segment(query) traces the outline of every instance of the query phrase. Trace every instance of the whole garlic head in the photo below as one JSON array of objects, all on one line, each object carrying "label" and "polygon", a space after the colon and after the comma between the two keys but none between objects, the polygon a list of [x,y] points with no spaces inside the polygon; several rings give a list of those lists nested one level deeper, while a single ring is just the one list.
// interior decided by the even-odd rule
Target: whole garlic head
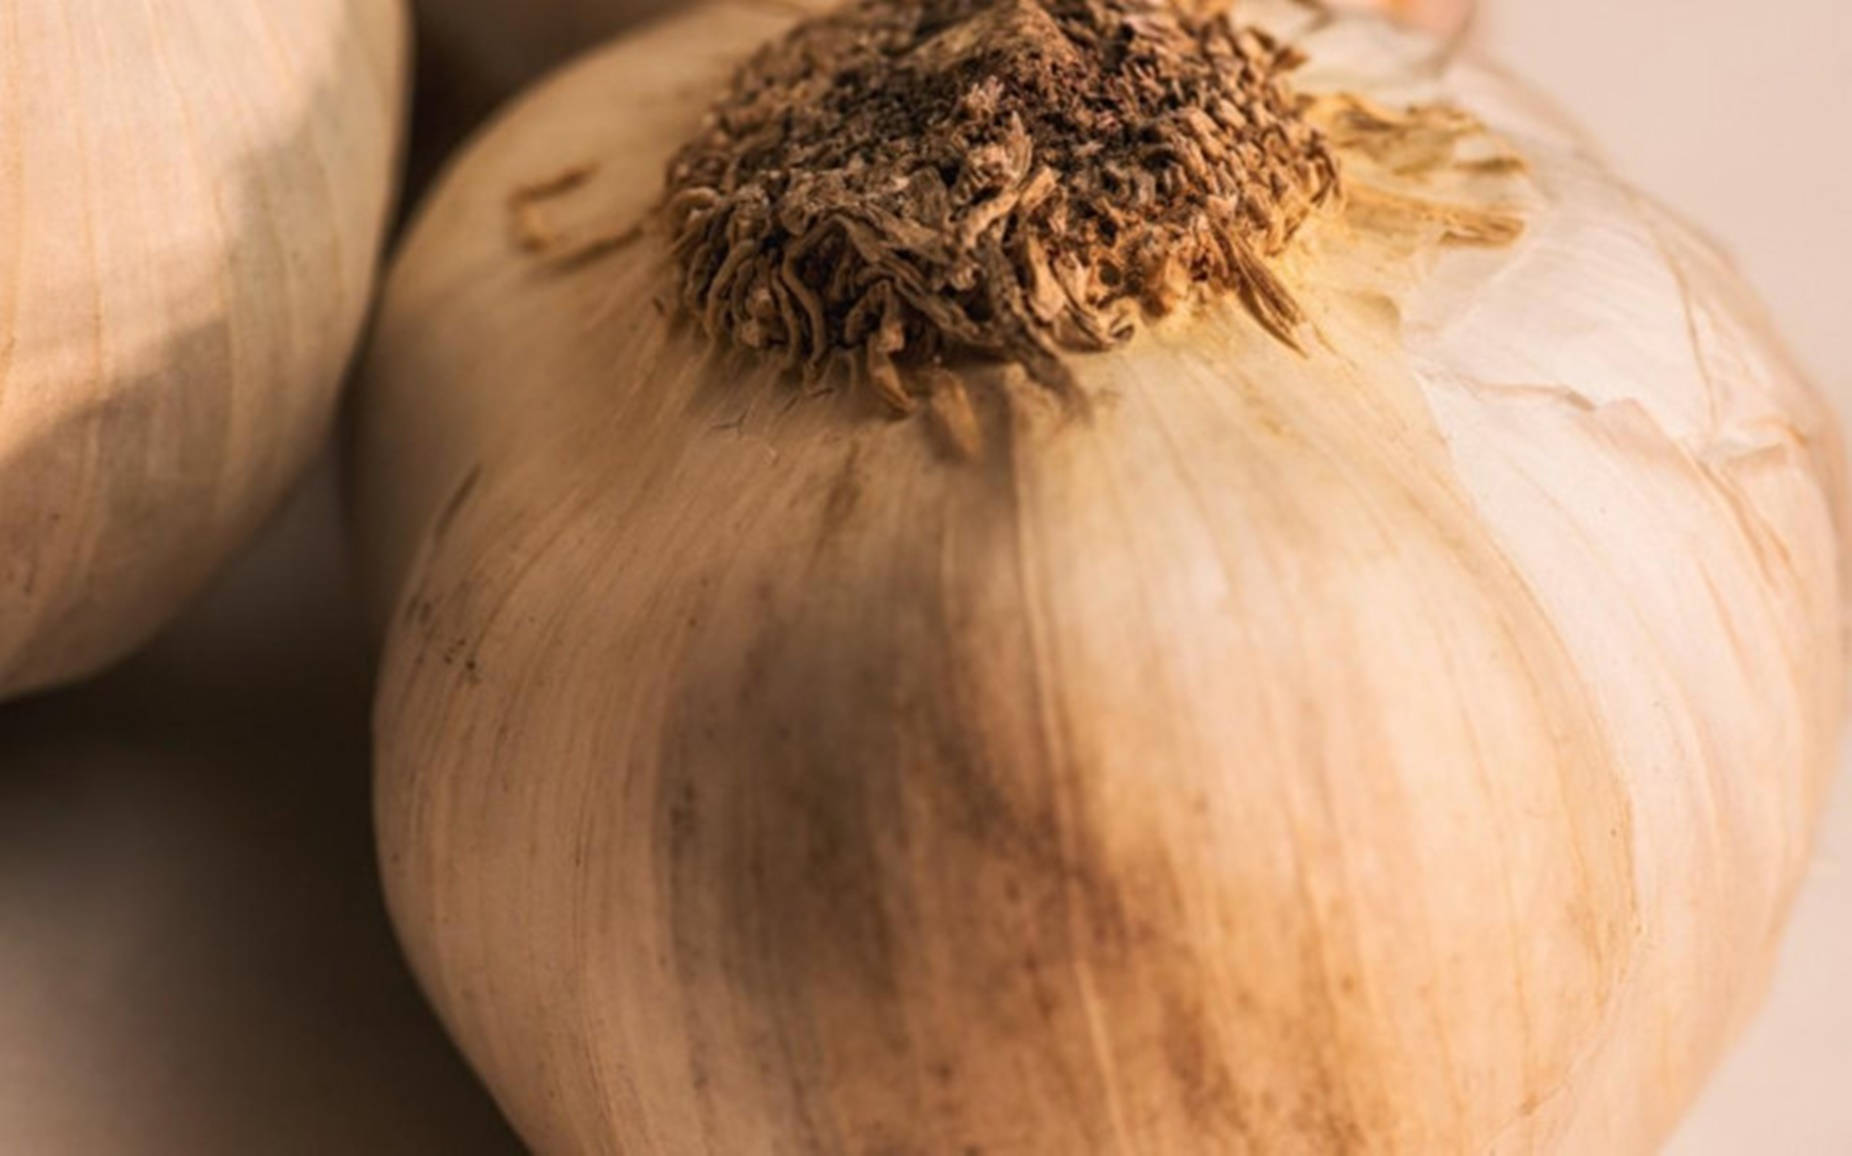
[{"label": "whole garlic head", "polygon": [[0,1],[0,696],[84,676],[118,657],[153,633],[259,523],[321,442],[372,291],[376,258],[391,198],[405,89],[407,16],[398,0],[176,0],[127,5],[114,0]]},{"label": "whole garlic head", "polygon": [[1604,170],[1572,126],[1517,83],[1380,20],[1255,1],[1235,10],[1307,55],[1293,82],[1338,160],[1345,195],[1310,218],[1271,268],[1304,315],[1291,344],[1231,297],[1184,305],[1110,351],[1067,356],[1074,398],[992,360],[928,366],[911,416],[896,421],[870,390],[784,372],[776,356],[713,341],[680,305],[677,261],[658,222],[663,172],[742,59],[793,23],[788,5],[733,0],[681,15],[592,57],[520,102],[452,168],[393,271],[365,381],[356,457],[361,531],[387,647],[377,708],[381,855],[395,921],[433,1002],[531,1146],[555,1153],[1650,1153],[1759,996],[1837,745],[1845,686],[1845,490],[1833,424],[1715,251]]}]

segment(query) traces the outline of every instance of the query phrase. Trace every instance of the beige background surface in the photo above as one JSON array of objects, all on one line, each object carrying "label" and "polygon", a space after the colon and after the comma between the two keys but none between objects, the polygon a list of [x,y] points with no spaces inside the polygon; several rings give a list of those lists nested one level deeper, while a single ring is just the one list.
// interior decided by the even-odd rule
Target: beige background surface
[{"label": "beige background surface", "polygon": [[[318,1156],[325,1153],[496,1156],[520,1151],[438,1032],[396,956],[373,883],[365,781],[367,652],[348,594],[332,485],[325,470],[236,571],[150,652],[94,686],[0,709],[0,1153],[40,1156]],[[1852,341],[1844,322],[1852,285],[1852,9],[1838,0],[1491,0],[1480,40],[1550,89],[1596,130],[1626,170],[1730,244],[1819,378],[1852,408]],[[1813,878],[1799,906],[1774,996],[1671,1149],[1673,1156],[1852,1155],[1852,798],[1843,781]]]}]

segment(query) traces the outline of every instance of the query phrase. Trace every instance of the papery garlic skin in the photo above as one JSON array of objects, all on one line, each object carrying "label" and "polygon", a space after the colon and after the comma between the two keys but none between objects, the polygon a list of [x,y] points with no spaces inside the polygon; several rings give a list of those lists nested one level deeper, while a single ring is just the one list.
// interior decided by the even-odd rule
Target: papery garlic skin
[{"label": "papery garlic skin", "polygon": [[[1505,249],[1395,248],[1337,217],[1310,232],[1283,269],[1317,335],[1298,356],[1229,304],[1159,324],[1118,353],[1074,358],[1090,417],[1000,368],[971,372],[982,452],[957,462],[929,414],[892,423],[860,394],[812,395],[743,354],[717,351],[654,305],[666,258],[654,233],[573,270],[550,269],[509,242],[508,195],[578,165],[604,162],[548,221],[563,238],[619,233],[656,203],[660,170],[732,63],[789,22],[788,7],[731,2],[676,17],[586,61],[523,101],[460,161],[424,213],[392,275],[362,399],[356,460],[361,538],[388,644],[377,709],[381,859],[399,932],[440,1013],[528,1142],[543,1153],[1650,1153],[1664,1137],[1759,994],[1835,751],[1844,694],[1843,482],[1833,425],[1711,250],[1604,173],[1570,125],[1514,83],[1469,62],[1430,76],[1431,44],[1352,16],[1307,37],[1302,89],[1464,106],[1531,165],[1524,237]],[[1254,2],[1242,14],[1291,31],[1297,8]]]},{"label": "papery garlic skin", "polygon": [[173,0],[143,5],[104,0],[5,0],[0,5],[0,401],[0,695],[40,688],[91,673],[146,639],[246,539],[321,442],[368,303],[392,192],[405,93],[408,18],[399,0]]}]

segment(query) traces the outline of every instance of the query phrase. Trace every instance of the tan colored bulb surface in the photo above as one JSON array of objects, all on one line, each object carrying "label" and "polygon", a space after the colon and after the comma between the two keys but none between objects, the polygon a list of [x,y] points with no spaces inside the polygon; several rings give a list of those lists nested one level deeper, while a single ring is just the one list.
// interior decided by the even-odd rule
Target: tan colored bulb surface
[{"label": "tan colored bulb surface", "polygon": [[529,1143],[542,1153],[1552,1153],[1650,1153],[1666,1134],[1759,995],[1832,761],[1844,700],[1843,480],[1833,425],[1732,273],[1705,243],[1608,175],[1572,127],[1516,83],[1369,17],[1309,27],[1302,6],[1253,0],[1238,9],[1305,50],[1300,74],[1344,165],[1345,203],[1313,218],[1274,269],[1307,315],[1297,354],[1230,302],[1181,309],[1114,352],[1072,356],[1083,412],[1011,369],[971,364],[896,421],[866,391],[805,385],[745,350],[716,348],[670,306],[673,263],[650,220],[667,164],[738,61],[793,22],[789,4],[731,2],[679,15],[589,59],[526,98],[475,144],[427,205],[392,274],[360,404],[359,524],[387,646],[377,708],[379,834],[389,899],[409,955],[450,1028]]},{"label": "tan colored bulb surface", "polygon": [[246,539],[321,440],[368,301],[390,196],[405,92],[406,14],[397,0],[173,0],[128,5],[113,0],[0,1],[0,696],[89,674],[146,638]]}]

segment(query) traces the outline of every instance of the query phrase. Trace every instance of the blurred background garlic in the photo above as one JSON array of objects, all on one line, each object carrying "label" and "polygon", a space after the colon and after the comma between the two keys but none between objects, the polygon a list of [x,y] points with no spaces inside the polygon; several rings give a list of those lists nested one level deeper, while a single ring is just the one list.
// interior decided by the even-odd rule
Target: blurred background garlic
[{"label": "blurred background garlic", "polygon": [[1237,9],[1307,54],[1294,79],[1338,158],[1346,195],[1312,216],[1270,269],[1303,313],[1299,352],[1227,299],[1147,325],[1121,349],[1067,359],[1082,406],[995,364],[935,369],[907,420],[886,420],[866,389],[816,389],[678,319],[676,263],[654,218],[663,172],[739,60],[793,23],[790,5],[733,1],[674,16],[554,78],[478,139],[425,207],[393,272],[363,388],[356,455],[361,542],[388,642],[377,708],[381,858],[397,928],[440,1015],[538,1152],[1150,1151],[1644,1153],[1657,1149],[1759,996],[1826,788],[1844,705],[1844,485],[1836,428],[1731,270],[1686,227],[1611,177],[1549,103],[1475,62],[1437,63],[1433,42],[1364,16],[1308,25],[1304,6],[1255,0]]},{"label": "blurred background garlic", "polygon": [[145,640],[254,531],[321,442],[371,294],[377,251],[392,194],[406,84],[407,16],[398,0],[53,0],[2,0],[0,13],[0,429],[0,696],[44,687],[91,673]]}]

